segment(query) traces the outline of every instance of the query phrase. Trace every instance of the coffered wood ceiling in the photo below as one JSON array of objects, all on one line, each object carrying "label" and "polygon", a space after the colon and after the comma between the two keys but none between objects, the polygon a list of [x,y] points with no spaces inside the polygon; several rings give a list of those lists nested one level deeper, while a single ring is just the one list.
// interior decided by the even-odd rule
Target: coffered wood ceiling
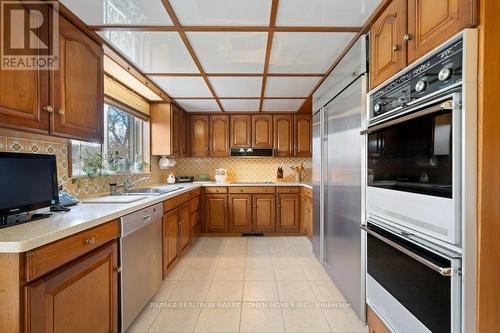
[{"label": "coffered wood ceiling", "polygon": [[125,0],[61,0],[65,5],[168,94],[177,103],[187,111],[292,112],[299,110],[322,80],[344,49],[362,29],[363,25],[374,11],[381,0],[145,0],[141,1]]}]

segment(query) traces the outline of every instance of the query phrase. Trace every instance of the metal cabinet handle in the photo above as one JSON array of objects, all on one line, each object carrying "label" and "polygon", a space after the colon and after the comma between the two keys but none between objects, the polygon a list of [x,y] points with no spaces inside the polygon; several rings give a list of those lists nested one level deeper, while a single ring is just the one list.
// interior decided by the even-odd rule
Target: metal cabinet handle
[{"label": "metal cabinet handle", "polygon": [[412,40],[413,36],[411,34],[407,33],[408,34],[405,34],[403,38],[405,40],[403,41],[408,41]]},{"label": "metal cabinet handle", "polygon": [[43,106],[42,109],[44,112],[51,113],[54,111],[53,107],[49,105],[45,106]]},{"label": "metal cabinet handle", "polygon": [[56,112],[59,116],[63,116],[65,113],[64,109],[62,108],[57,108]]},{"label": "metal cabinet handle", "polygon": [[400,51],[401,47],[399,44],[395,44],[393,47],[393,51],[396,52]]},{"label": "metal cabinet handle", "polygon": [[85,244],[90,245],[94,244],[95,242],[95,237],[90,237],[85,240]]},{"label": "metal cabinet handle", "polygon": [[422,257],[400,245],[368,228],[367,226],[361,224],[360,228],[365,231],[369,234],[375,237],[405,254],[442,275],[448,277],[454,275],[454,269],[450,267],[442,267]]},{"label": "metal cabinet handle", "polygon": [[122,268],[120,267],[116,267],[112,269],[114,270],[113,271],[119,274],[122,272]]}]

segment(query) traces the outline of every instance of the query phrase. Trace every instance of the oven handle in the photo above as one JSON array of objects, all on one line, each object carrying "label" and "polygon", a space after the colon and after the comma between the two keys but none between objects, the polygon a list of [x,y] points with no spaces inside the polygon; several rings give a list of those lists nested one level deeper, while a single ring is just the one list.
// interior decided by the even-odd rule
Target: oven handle
[{"label": "oven handle", "polygon": [[447,100],[439,104],[429,107],[417,112],[406,115],[399,118],[393,119],[383,123],[366,129],[360,132],[362,135],[371,133],[387,127],[395,125],[404,122],[423,116],[444,110],[453,110],[453,104],[452,100]]},{"label": "oven handle", "polygon": [[361,225],[360,228],[368,233],[373,236],[393,247],[414,259],[435,271],[444,276],[451,277],[454,273],[454,269],[450,267],[442,267],[422,257],[417,255],[409,250],[387,238],[371,230],[365,225]]}]

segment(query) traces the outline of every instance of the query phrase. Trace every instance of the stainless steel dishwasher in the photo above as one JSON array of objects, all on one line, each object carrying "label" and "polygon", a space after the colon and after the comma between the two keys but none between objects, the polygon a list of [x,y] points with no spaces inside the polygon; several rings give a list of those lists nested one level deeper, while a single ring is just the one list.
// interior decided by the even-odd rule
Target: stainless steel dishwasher
[{"label": "stainless steel dishwasher", "polygon": [[161,203],[146,208],[121,218],[120,259],[121,272],[120,277],[120,298],[121,320],[121,331],[124,333],[133,321],[156,292],[160,286],[162,279],[162,223],[163,207]]}]

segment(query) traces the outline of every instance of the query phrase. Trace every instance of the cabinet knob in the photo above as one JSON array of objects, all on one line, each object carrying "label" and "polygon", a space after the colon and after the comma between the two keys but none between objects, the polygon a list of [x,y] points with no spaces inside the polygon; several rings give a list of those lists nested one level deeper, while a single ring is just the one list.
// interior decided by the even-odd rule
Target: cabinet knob
[{"label": "cabinet knob", "polygon": [[112,271],[114,271],[119,274],[120,272],[121,274],[122,268],[120,267],[116,267],[112,269],[114,270]]},{"label": "cabinet knob", "polygon": [[395,44],[393,47],[393,51],[396,52],[400,51],[401,47],[399,44]]},{"label": "cabinet knob", "polygon": [[85,240],[85,244],[90,245],[94,244],[95,242],[95,237],[90,237]]},{"label": "cabinet knob", "polygon": [[56,112],[59,116],[63,116],[65,113],[64,109],[62,108],[58,108],[56,111]]},{"label": "cabinet knob", "polygon": [[43,106],[42,109],[44,112],[51,113],[54,111],[53,107],[49,105],[45,106]]},{"label": "cabinet knob", "polygon": [[405,34],[403,38],[405,40],[403,41],[408,41],[412,40],[413,36],[411,34],[407,33],[408,34]]}]

